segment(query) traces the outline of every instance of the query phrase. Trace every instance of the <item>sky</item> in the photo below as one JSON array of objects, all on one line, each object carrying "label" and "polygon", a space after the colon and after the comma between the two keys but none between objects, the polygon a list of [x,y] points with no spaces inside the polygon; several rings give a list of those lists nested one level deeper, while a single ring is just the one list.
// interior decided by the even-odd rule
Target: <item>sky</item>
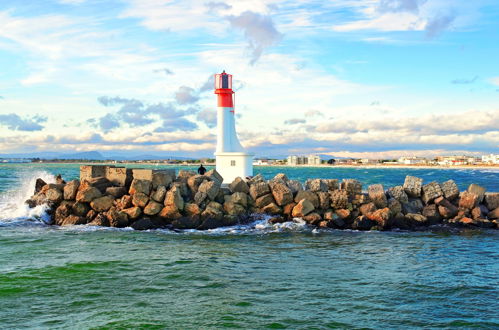
[{"label": "sky", "polygon": [[236,125],[241,143],[257,157],[281,157],[290,154],[320,154],[326,157],[387,158],[464,154],[475,155],[499,152],[499,2],[495,0],[373,0],[294,1],[262,0],[199,1],[195,0],[45,0],[0,0],[0,154],[17,153],[98,151],[106,155],[121,153],[197,157],[212,157],[216,143],[216,97],[213,93],[213,74],[226,70],[234,78]]}]

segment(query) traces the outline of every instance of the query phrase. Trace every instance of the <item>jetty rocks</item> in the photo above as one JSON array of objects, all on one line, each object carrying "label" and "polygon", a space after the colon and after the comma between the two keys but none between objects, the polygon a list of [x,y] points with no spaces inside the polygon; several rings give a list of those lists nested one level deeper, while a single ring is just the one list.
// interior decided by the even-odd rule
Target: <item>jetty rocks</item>
[{"label": "jetty rocks", "polygon": [[488,228],[499,229],[499,193],[489,192],[479,185],[471,184],[466,191],[460,192],[454,181],[424,183],[419,177],[406,176],[404,184],[386,189],[382,184],[369,185],[365,191],[361,182],[353,179],[309,179],[304,184],[295,180],[291,180],[284,174],[277,174],[272,180],[266,180],[259,174],[249,179],[237,178],[228,185],[222,185],[223,178],[213,169],[200,176],[192,171],[180,170],[177,176],[174,170],[129,169],[110,166],[81,166],[80,180],[64,181],[60,176],[56,176],[56,183],[47,184],[41,179],[36,180],[35,193],[26,203],[31,207],[48,204],[53,225],[83,225],[117,227],[131,227],[137,230],[160,228],[204,230],[250,222],[269,214],[269,223],[281,223],[299,218],[310,225],[323,228],[365,230],[388,230],[396,228],[406,230],[416,230],[433,225]]}]

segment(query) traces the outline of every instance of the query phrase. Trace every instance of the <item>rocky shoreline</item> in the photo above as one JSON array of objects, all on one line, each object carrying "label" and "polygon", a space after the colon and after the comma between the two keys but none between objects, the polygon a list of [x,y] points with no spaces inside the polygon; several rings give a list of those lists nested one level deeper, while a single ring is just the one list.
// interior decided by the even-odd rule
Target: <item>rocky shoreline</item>
[{"label": "rocky shoreline", "polygon": [[181,170],[178,174],[171,170],[149,170],[117,168],[113,166],[81,166],[80,180],[64,181],[60,176],[56,176],[56,183],[47,183],[37,178],[34,195],[26,201],[29,207],[48,204],[53,226],[82,225],[117,227],[131,227],[137,230],[161,228],[206,230],[248,222],[263,215],[270,215],[269,223],[279,223],[301,218],[310,225],[322,228],[365,230],[416,230],[433,225],[443,224],[451,226],[499,229],[499,192],[486,192],[483,187],[471,183],[466,191],[460,192],[454,181],[423,183],[422,179],[408,175],[402,185],[386,189],[380,184],[369,185],[364,192],[362,183],[353,179],[310,179],[303,184],[295,180],[289,180],[285,174],[279,174],[269,181],[259,175],[247,180],[236,178],[228,187],[222,186],[222,177],[213,169],[202,176],[190,171]]}]

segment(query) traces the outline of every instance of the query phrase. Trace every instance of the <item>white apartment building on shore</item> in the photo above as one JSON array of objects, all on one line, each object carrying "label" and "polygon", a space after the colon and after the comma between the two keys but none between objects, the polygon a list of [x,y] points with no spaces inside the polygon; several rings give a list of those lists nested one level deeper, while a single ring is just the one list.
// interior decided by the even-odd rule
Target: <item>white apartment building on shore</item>
[{"label": "white apartment building on shore", "polygon": [[493,164],[499,164],[499,154],[490,154],[488,155],[483,155],[482,158],[482,163]]},{"label": "white apartment building on shore", "polygon": [[398,163],[408,165],[415,165],[420,164],[420,165],[429,163],[428,162],[428,159],[427,159],[423,157],[418,157],[415,156],[411,157],[401,157],[398,159]]},{"label": "white apartment building on shore", "polygon": [[321,163],[321,159],[319,155],[300,156],[294,155],[290,155],[287,159],[287,164],[292,166],[303,165],[320,165]]}]

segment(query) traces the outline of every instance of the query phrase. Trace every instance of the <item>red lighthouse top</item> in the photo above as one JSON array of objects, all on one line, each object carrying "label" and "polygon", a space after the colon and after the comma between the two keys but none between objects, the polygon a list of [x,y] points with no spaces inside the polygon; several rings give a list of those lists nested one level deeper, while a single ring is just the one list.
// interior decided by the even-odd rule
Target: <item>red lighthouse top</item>
[{"label": "red lighthouse top", "polygon": [[214,93],[218,95],[217,100],[218,98],[218,107],[228,107],[233,108],[233,96],[234,92],[232,90],[232,75],[225,73],[225,69],[221,74],[215,74],[215,91]]}]

